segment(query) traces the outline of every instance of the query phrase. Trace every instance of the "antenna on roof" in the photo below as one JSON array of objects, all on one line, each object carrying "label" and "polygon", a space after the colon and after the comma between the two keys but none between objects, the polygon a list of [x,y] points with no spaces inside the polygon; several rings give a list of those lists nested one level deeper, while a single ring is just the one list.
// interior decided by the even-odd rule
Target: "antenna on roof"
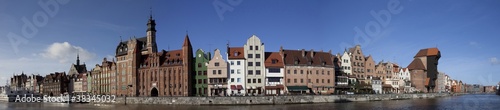
[{"label": "antenna on roof", "polygon": [[122,36],[120,36],[120,42],[122,42]]}]

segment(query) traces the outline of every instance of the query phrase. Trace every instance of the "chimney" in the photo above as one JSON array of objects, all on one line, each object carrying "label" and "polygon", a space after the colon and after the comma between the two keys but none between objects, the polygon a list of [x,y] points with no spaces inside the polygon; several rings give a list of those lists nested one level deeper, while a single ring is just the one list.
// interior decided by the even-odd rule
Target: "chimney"
[{"label": "chimney", "polygon": [[300,50],[302,51],[302,57],[305,57],[305,49]]},{"label": "chimney", "polygon": [[309,57],[313,58],[315,53],[314,54],[314,50],[312,49],[310,50],[310,54],[311,56]]}]

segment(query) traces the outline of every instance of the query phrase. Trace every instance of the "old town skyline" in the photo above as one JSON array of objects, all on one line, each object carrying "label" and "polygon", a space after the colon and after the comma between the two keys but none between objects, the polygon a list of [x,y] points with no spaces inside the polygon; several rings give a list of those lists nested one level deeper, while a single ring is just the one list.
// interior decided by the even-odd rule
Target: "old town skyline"
[{"label": "old town skyline", "polygon": [[[12,53],[0,55],[1,63],[0,69],[5,70],[1,75],[2,79],[1,85],[5,83],[5,78],[11,77],[14,73],[19,74],[23,71],[28,74],[37,73],[43,75],[53,72],[68,72],[69,68],[78,52],[82,55],[82,62],[86,63],[89,71],[96,64],[109,55],[114,57],[113,49],[120,40],[120,36],[125,40],[135,36],[140,37],[144,35],[144,23],[147,19],[150,12],[151,3],[140,3],[141,9],[132,12],[138,16],[120,18],[129,20],[112,22],[110,15],[101,14],[109,18],[84,18],[90,20],[98,20],[91,22],[96,25],[91,27],[102,27],[95,30],[87,30],[63,32],[68,30],[62,28],[64,22],[73,23],[77,21],[67,20],[76,10],[69,7],[74,6],[82,6],[72,2],[82,2],[80,1],[72,1],[67,4],[61,5],[59,11],[46,26],[39,28],[39,32],[35,37],[28,39],[29,43],[21,45],[18,53],[14,52],[7,36],[2,38],[2,53]],[[241,27],[245,24],[238,25],[233,22],[240,22],[245,20],[238,17],[249,17],[240,15],[249,10],[250,0],[234,6],[234,11],[227,11],[224,15],[224,20],[220,19],[213,7],[212,2],[208,2],[204,5],[200,3],[195,5],[200,5],[214,15],[207,15],[213,21],[209,23],[179,20],[190,15],[182,15],[177,18],[171,18],[182,12],[172,12],[171,9],[184,9],[180,7],[172,7],[165,11],[159,6],[153,6],[153,15],[158,21],[158,49],[180,49],[184,34],[189,34],[193,43],[193,51],[199,48],[210,52],[218,48],[224,53],[226,44],[229,40],[230,44],[244,44],[246,38],[254,34],[260,37],[266,45],[266,51],[277,52],[282,45],[288,49],[310,49],[327,51],[331,49],[333,54],[342,53],[345,47],[338,47],[343,42],[351,42],[354,37],[352,27],[364,27],[365,23],[374,19],[359,19],[358,23],[335,26],[329,28],[297,29],[305,32],[298,33],[292,29],[286,30],[276,29],[287,25],[279,23],[270,23],[271,20],[261,20],[269,22],[263,26],[246,24],[252,27],[261,27],[265,29],[241,29],[237,32],[222,32],[232,27]],[[401,5],[405,7],[404,11],[397,15],[392,15],[393,20],[389,25],[393,28],[384,28],[384,32],[391,30],[394,34],[384,36],[377,40],[373,40],[363,47],[364,51],[374,57],[375,62],[384,61],[396,62],[403,66],[408,65],[418,50],[423,48],[438,47],[444,54],[439,66],[440,70],[468,83],[492,85],[499,81],[494,73],[499,71],[495,67],[499,66],[495,56],[499,54],[494,51],[474,58],[475,54],[467,53],[455,48],[458,44],[464,49],[478,53],[492,49],[492,40],[476,39],[465,36],[447,41],[452,37],[433,38],[433,36],[445,36],[439,32],[427,31],[435,34],[431,36],[425,36],[430,42],[417,41],[413,42],[402,42],[408,39],[420,38],[410,35],[406,37],[397,37],[399,32],[407,32],[413,29],[399,30],[395,25],[399,23],[408,23],[409,21],[401,22],[412,9],[411,4],[416,2],[401,1]],[[10,16],[8,20],[2,20],[2,22],[9,22],[9,26],[18,27],[11,29],[5,29],[0,33],[4,37],[10,32],[18,33],[23,24],[20,19],[24,16],[29,17],[34,13],[43,9],[39,7],[19,14],[8,12],[2,16]],[[359,12],[359,16],[371,18],[370,10],[378,11],[386,7],[371,7]],[[487,16],[477,19],[473,18],[457,20],[471,20],[479,23],[473,25],[481,24],[481,20],[492,19],[499,16]],[[223,26],[217,30],[214,32],[201,31],[211,26]],[[91,34],[76,35],[77,33],[97,32],[99,37],[92,37],[88,38]],[[334,30],[333,34],[317,34],[324,33],[332,28],[348,31],[341,32]],[[220,39],[210,43],[203,43],[206,37]],[[290,43],[281,43],[280,39],[286,36],[290,36]],[[483,71],[478,75],[470,76],[466,74],[476,71]],[[299,17],[298,20],[311,21],[312,18]],[[321,20],[325,22],[340,22],[346,20]],[[321,36],[307,39],[299,36]],[[454,66],[466,66],[470,68],[458,68]],[[461,11],[460,7],[450,12]],[[280,19],[277,14],[271,19]],[[304,13],[283,14],[283,15],[304,14]],[[483,31],[465,31],[474,33]],[[186,4],[184,3],[174,2],[173,4]],[[76,36],[74,37],[57,37],[59,36]],[[291,21],[285,21],[281,23],[291,23]],[[107,28],[109,32],[101,32]],[[297,26],[307,26],[305,23]],[[47,66],[40,65],[48,62]],[[43,68],[31,69],[38,66]],[[102,40],[88,40],[102,38]],[[315,25],[319,28],[323,25]],[[93,42],[92,45],[85,42]],[[348,18],[353,16],[344,15]],[[255,19],[254,23],[260,22]],[[309,10],[315,12],[313,8]],[[325,16],[319,14],[315,16]],[[384,45],[388,43],[394,45]],[[268,10],[277,10],[273,8]],[[65,51],[56,51],[60,49]],[[115,14],[123,16],[123,14]],[[320,41],[317,39],[325,39]],[[465,61],[468,65],[464,65]]]}]

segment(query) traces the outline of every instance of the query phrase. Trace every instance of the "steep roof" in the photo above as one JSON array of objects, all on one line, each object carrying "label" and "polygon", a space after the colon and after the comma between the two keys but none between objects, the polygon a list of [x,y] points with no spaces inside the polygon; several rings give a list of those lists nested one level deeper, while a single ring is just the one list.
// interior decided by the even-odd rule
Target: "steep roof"
[{"label": "steep roof", "polygon": [[245,59],[244,54],[245,54],[244,52],[244,48],[242,47],[228,47],[228,59]]},{"label": "steep roof", "polygon": [[[287,65],[301,65],[320,66],[333,66],[332,55],[329,53],[325,52],[309,51],[305,51],[304,49],[302,50],[283,50],[284,64]],[[297,64],[294,63],[297,61]]]},{"label": "steep roof", "polygon": [[410,70],[426,70],[426,68],[423,63],[419,58],[415,58],[408,66],[407,68]]},{"label": "steep roof", "polygon": [[190,46],[191,44],[189,38],[189,37],[186,33],[185,39],[183,45],[184,46]]},{"label": "steep roof", "polygon": [[439,54],[439,49],[437,48],[428,48],[426,49],[422,49],[414,56],[416,57],[431,56],[438,56]]},{"label": "steep roof", "polygon": [[281,57],[280,53],[276,52],[265,52],[265,66],[268,67],[284,67],[284,64],[282,56]]}]

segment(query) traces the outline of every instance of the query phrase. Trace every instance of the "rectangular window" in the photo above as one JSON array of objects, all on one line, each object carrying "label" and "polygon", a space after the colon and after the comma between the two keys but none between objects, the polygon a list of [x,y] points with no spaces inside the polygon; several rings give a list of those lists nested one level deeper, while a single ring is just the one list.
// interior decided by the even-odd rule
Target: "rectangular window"
[{"label": "rectangular window", "polygon": [[229,70],[231,71],[231,74],[234,74],[234,69]]},{"label": "rectangular window", "polygon": [[297,79],[294,79],[294,83],[297,83]]},{"label": "rectangular window", "polygon": [[222,71],[220,70],[218,70],[218,74],[222,74]]},{"label": "rectangular window", "polygon": [[251,83],[251,79],[247,79],[247,83]]},{"label": "rectangular window", "polygon": [[299,82],[304,83],[304,80],[302,79],[299,80],[301,81]]},{"label": "rectangular window", "polygon": [[202,79],[198,79],[198,84],[202,84],[202,82],[203,84]]},{"label": "rectangular window", "polygon": [[290,70],[287,70],[287,73],[290,74]]},{"label": "rectangular window", "polygon": [[280,79],[282,78],[278,77],[269,77],[268,80],[268,82],[280,82]]},{"label": "rectangular window", "polygon": [[256,75],[261,75],[261,70],[256,70]]},{"label": "rectangular window", "polygon": [[300,70],[300,74],[303,74],[303,70]]},{"label": "rectangular window", "polygon": [[257,58],[261,58],[261,54],[256,54],[255,58],[256,57]]},{"label": "rectangular window", "polygon": [[253,70],[248,70],[248,75],[253,75]]},{"label": "rectangular window", "polygon": [[207,75],[207,71],[203,71],[203,74],[206,75]]},{"label": "rectangular window", "polygon": [[234,65],[234,61],[231,61],[230,64],[233,65]]},{"label": "rectangular window", "polygon": [[255,50],[259,50],[259,46],[255,46]]},{"label": "rectangular window", "polygon": [[324,83],[324,79],[322,79],[322,83]]},{"label": "rectangular window", "polygon": [[258,79],[258,83],[261,83],[261,79]]},{"label": "rectangular window", "polygon": [[253,46],[249,46],[249,50],[253,50]]},{"label": "rectangular window", "polygon": [[280,70],[282,69],[278,68],[269,68],[269,73],[280,73]]},{"label": "rectangular window", "polygon": [[217,71],[215,70],[213,70],[213,75],[215,75]]},{"label": "rectangular window", "polygon": [[319,79],[316,79],[316,83],[319,83]]},{"label": "rectangular window", "polygon": [[253,83],[257,83],[257,80],[255,79],[253,79]]},{"label": "rectangular window", "polygon": [[202,71],[198,71],[198,75],[202,75]]},{"label": "rectangular window", "polygon": [[234,78],[231,78],[231,82],[234,82]]},{"label": "rectangular window", "polygon": [[220,65],[219,62],[214,63],[215,66],[218,67]]},{"label": "rectangular window", "polygon": [[272,64],[276,64],[277,60],[273,59],[272,62]]},{"label": "rectangular window", "polygon": [[290,79],[287,79],[287,83],[290,83]]},{"label": "rectangular window", "polygon": [[240,65],[240,61],[237,61],[237,65]]},{"label": "rectangular window", "polygon": [[237,74],[241,74],[241,70],[239,69],[237,69]]},{"label": "rectangular window", "polygon": [[256,66],[261,66],[261,62],[256,62]]},{"label": "rectangular window", "polygon": [[247,54],[248,58],[253,58],[253,54],[248,54],[248,56]]},{"label": "rectangular window", "polygon": [[253,66],[253,62],[248,62],[248,66]]},{"label": "rectangular window", "polygon": [[238,83],[241,82],[241,78],[237,78],[237,81]]}]

